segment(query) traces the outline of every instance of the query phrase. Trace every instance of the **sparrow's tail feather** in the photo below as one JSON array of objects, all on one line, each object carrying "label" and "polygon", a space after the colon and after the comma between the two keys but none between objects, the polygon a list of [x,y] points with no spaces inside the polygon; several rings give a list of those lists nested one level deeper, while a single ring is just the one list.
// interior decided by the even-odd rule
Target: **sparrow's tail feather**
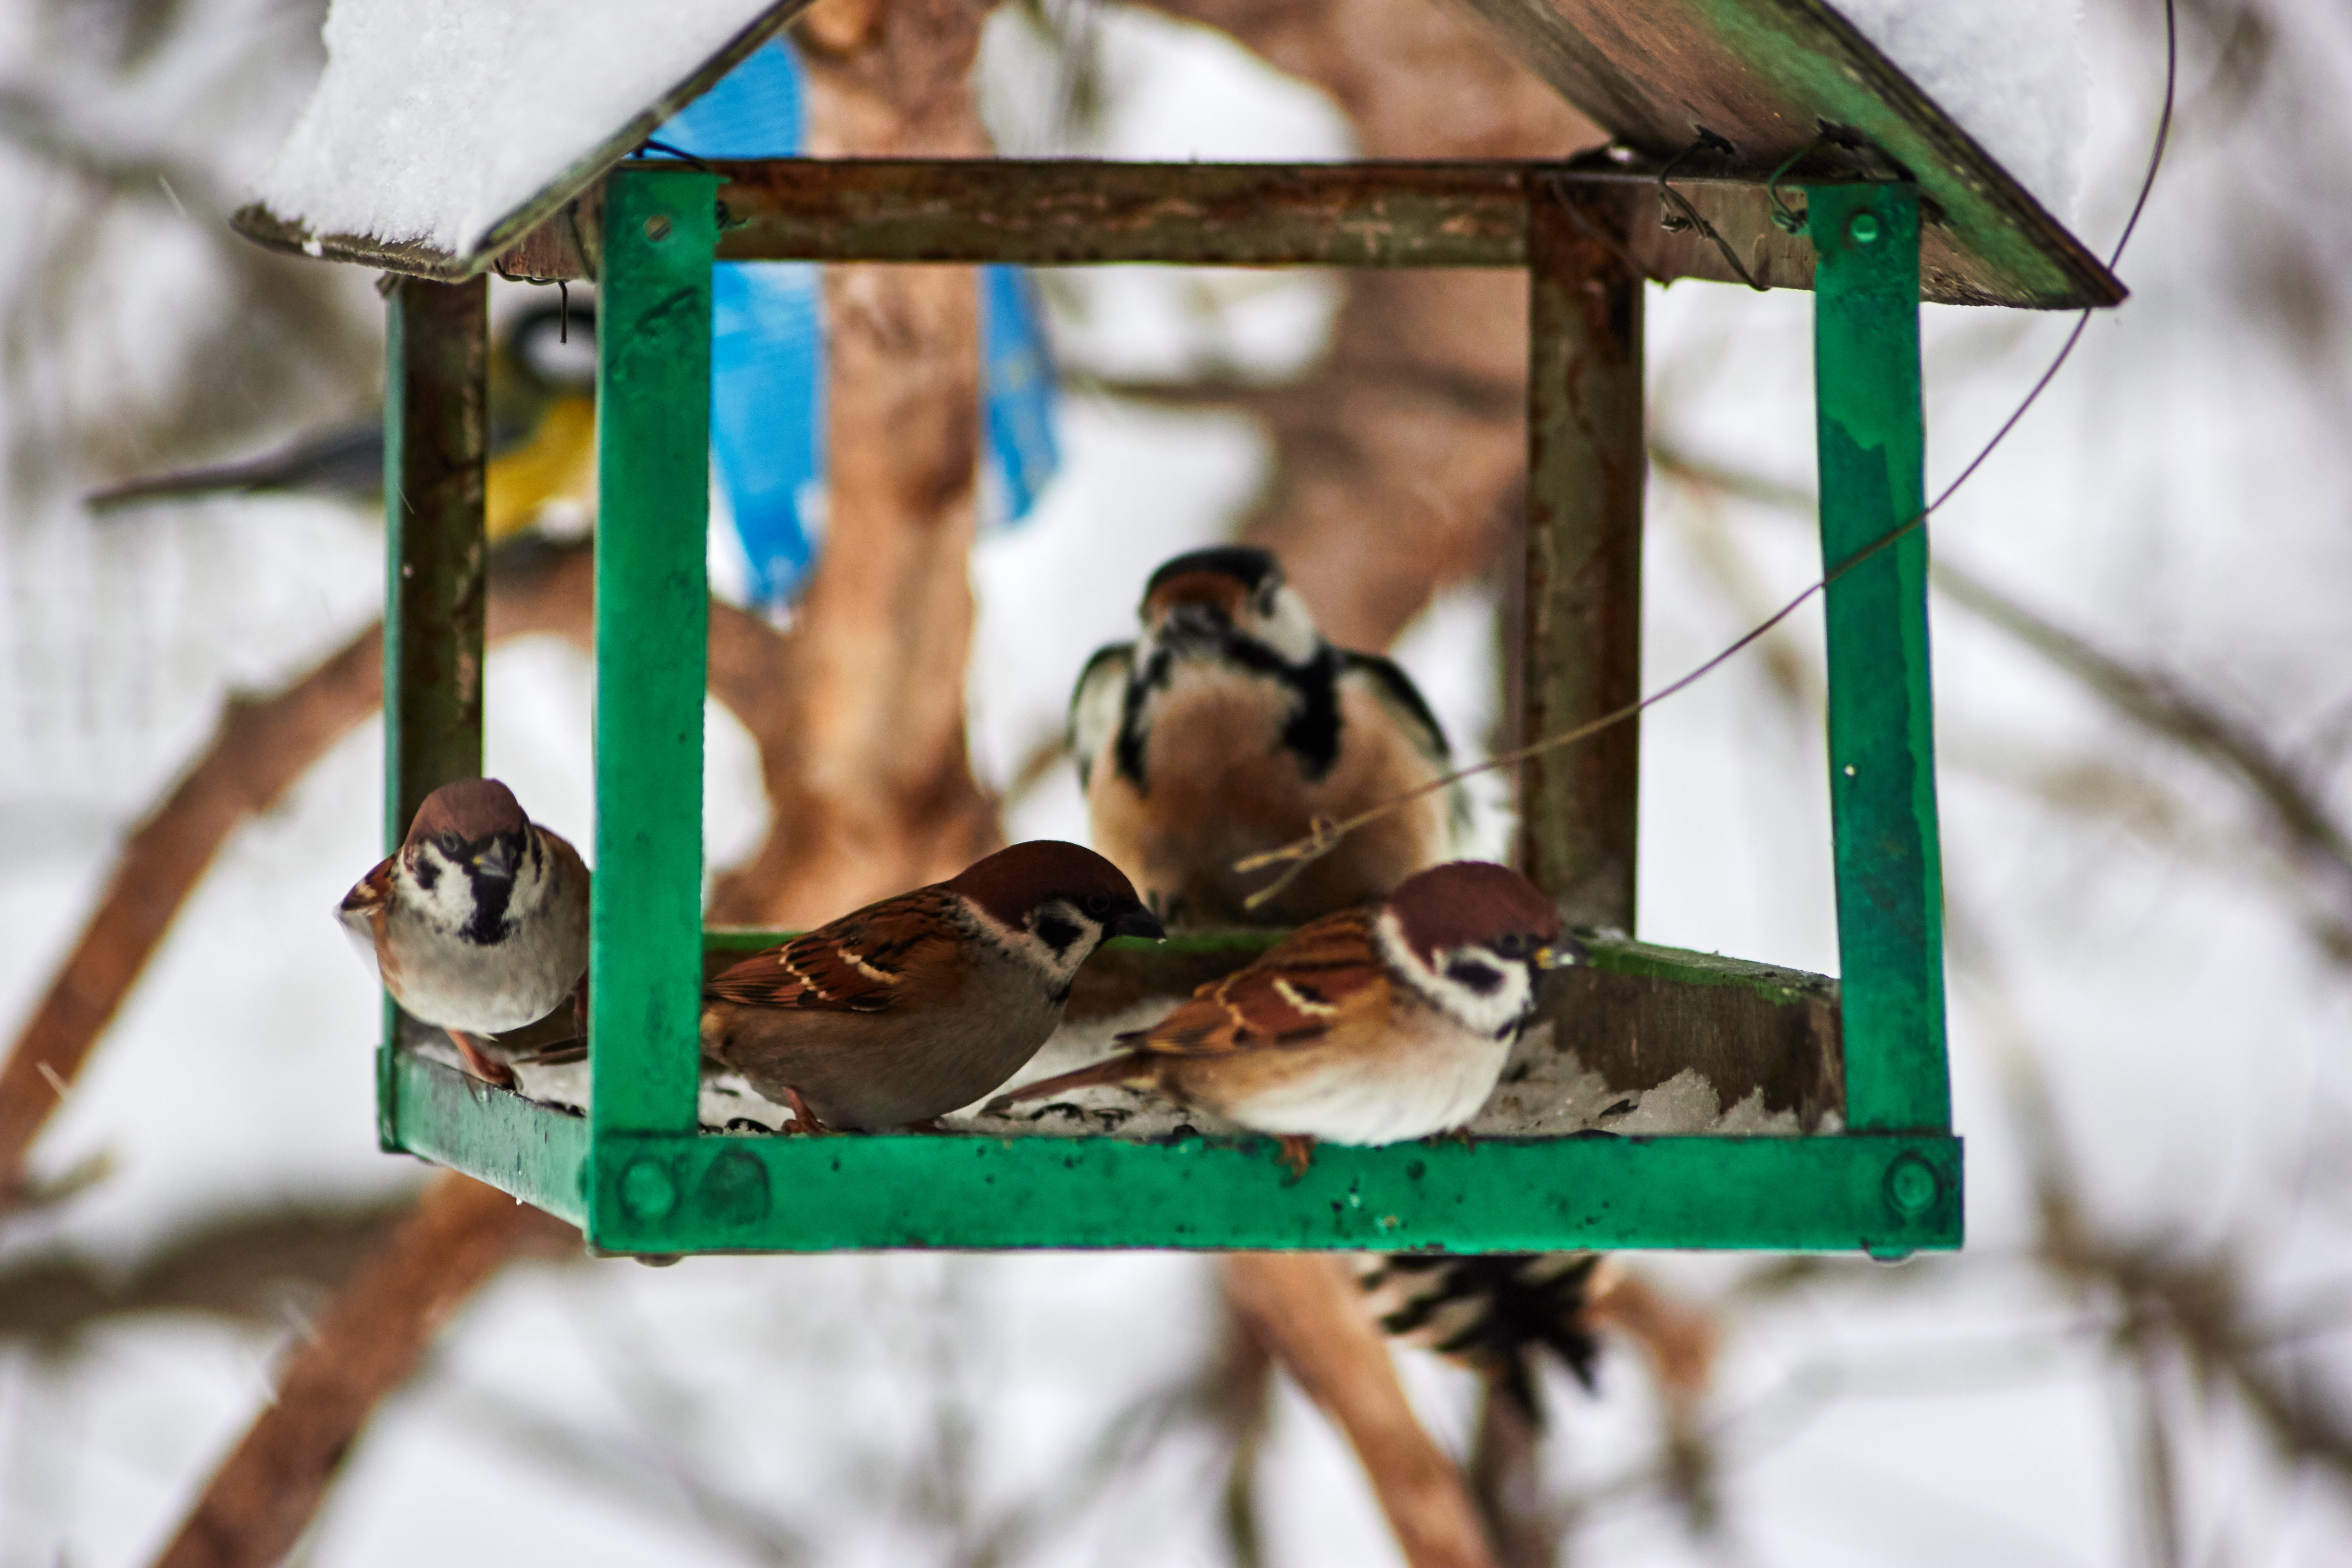
[{"label": "sparrow's tail feather", "polygon": [[1142,1085],[1155,1079],[1159,1064],[1147,1053],[1135,1052],[1118,1055],[1091,1066],[1029,1084],[993,1099],[985,1109],[992,1114],[999,1114],[1017,1103],[1090,1087],[1108,1085]]}]

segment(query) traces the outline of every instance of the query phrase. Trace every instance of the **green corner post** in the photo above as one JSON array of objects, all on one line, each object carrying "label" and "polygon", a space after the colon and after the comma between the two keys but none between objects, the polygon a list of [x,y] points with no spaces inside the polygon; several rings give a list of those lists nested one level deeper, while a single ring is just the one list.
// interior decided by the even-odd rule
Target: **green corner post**
[{"label": "green corner post", "polygon": [[701,926],[703,727],[708,625],[707,548],[711,262],[717,237],[716,176],[699,170],[625,163],[609,177],[598,326],[599,516],[595,538],[595,854],[591,966],[592,1089],[587,1204],[591,1241],[668,1220],[684,1198],[683,1151],[662,1149],[662,1135],[693,1135],[697,1123]]},{"label": "green corner post", "polygon": [[[384,460],[388,586],[383,627],[384,834],[387,853],[396,851],[423,800],[440,784],[481,773],[486,598],[485,500],[488,438],[488,282],[480,276],[455,285],[396,277],[388,293]],[[378,1139],[387,1152],[403,1149],[399,1128],[398,1008],[386,997],[377,1066]]]},{"label": "green corner post", "polygon": [[[1825,591],[1829,687],[1829,739],[1842,983],[1847,1121],[1853,1131],[1948,1131],[1950,1123],[1942,965],[1941,882],[1934,767],[1927,607],[1927,534],[1922,525],[1846,569]],[[1836,573],[1926,511],[1918,320],[1919,196],[1907,183],[1811,186],[1807,223],[1815,250],[1815,371],[1822,551],[1825,573]]]}]

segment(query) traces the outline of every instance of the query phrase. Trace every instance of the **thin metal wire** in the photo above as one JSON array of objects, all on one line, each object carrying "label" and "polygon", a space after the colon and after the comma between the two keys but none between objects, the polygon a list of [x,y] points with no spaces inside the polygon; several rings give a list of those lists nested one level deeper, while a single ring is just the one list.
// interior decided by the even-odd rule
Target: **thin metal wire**
[{"label": "thin metal wire", "polygon": [[[2086,330],[2093,311],[2086,308],[2053,359],[2019,405],[1974,458],[1919,514],[1893,529],[1832,569],[1739,638],[1680,678],[1652,693],[1587,723],[1454,772],[1341,821],[1316,819],[1307,836],[1289,844],[1237,860],[1234,869],[1242,874],[1287,863],[1281,876],[1244,900],[1253,910],[1275,897],[1313,861],[1335,847],[1348,833],[1465,779],[1584,741],[1684,690],[1763,637],[1814,596],[1870,559],[1917,531],[1980,468],[2053,382]],[[2177,94],[2178,58],[2177,0],[2164,0],[2167,58],[2162,108],[2147,165],[2130,215],[2110,254],[2108,268],[2117,266],[2142,217],[2168,148]],[[1664,190],[1664,174],[1703,142],[1669,163],[1659,182]]]},{"label": "thin metal wire", "polygon": [[1728,154],[1736,153],[1735,144],[1701,125],[1693,142],[1661,168],[1656,183],[1663,200],[1671,201],[1685,220],[1686,226],[1696,226],[1713,244],[1738,278],[1751,289],[1759,292],[1769,291],[1766,286],[1758,282],[1727,241],[1708,220],[1668,182],[1671,174],[1678,165],[1700,151],[1714,151]]}]

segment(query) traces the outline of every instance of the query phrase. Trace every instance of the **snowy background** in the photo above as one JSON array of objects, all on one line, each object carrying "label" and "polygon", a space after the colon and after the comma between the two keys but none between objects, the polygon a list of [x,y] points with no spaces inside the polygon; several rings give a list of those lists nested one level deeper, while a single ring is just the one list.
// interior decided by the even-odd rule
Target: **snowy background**
[{"label": "snowy background", "polygon": [[[1633,1356],[1612,1355],[1597,1401],[1556,1385],[1549,1463],[1578,1563],[2318,1563],[2352,1556],[2347,1373],[2352,1128],[2344,889],[2283,848],[2272,813],[2217,752],[2162,735],[2015,637],[1943,597],[1935,612],[1958,1130],[1969,1140],[1969,1252],[1906,1266],[1658,1257],[1653,1276],[1721,1311],[1730,1339],[1706,1420],[1721,1468],[1713,1531],[1696,1532],[1661,1479],[1657,1405]],[[318,8],[278,0],[19,5],[0,12],[0,419],[10,463],[0,536],[0,1017],[14,1030],[73,939],[123,837],[208,735],[225,697],[287,681],[366,624],[381,596],[379,524],[330,501],[241,499],[93,521],[78,492],[171,461],[244,454],[372,404],[379,305],[359,271],[257,272],[220,228],[300,110],[320,69]],[[1186,1398],[1217,1349],[1212,1275],[1197,1258],[1142,1255],[524,1264],[478,1297],[368,1433],[299,1556],[306,1563],[1219,1563],[1213,1442]],[[2095,321],[2063,376],[1934,527],[1937,555],[2260,737],[2340,822],[2352,813],[2352,445],[2345,442],[2352,25],[2329,6],[2201,0],[2184,6],[2178,139],[2123,273],[2135,299]],[[123,1277],[192,1228],[284,1205],[383,1202],[423,1173],[375,1152],[369,1093],[376,994],[329,913],[377,852],[379,727],[369,723],[228,844],[37,1151],[37,1174],[110,1163],[87,1191],[0,1229],[0,1284],[48,1258],[89,1258]],[[1140,578],[1168,552],[1223,535],[1263,482],[1268,449],[1248,418],[1142,405],[1090,387],[1234,365],[1273,380],[1313,361],[1338,294],[1328,279],[1118,270],[1055,280],[1066,467],[1033,522],[982,546],[971,710],[976,765],[998,787],[1052,730],[1083,654],[1123,630]],[[263,1395],[271,1361],[316,1301],[294,1298],[263,1320],[152,1312],[0,1340],[0,1568],[134,1564],[152,1555]],[[1643,739],[1642,935],[1822,971],[1836,967],[1817,696],[1817,613],[1649,717]],[[1681,675],[1818,571],[1808,518],[1770,495],[1811,485],[1808,300],[1685,283],[1649,300],[1653,435],[1680,457],[1753,477],[1746,494],[1654,476],[1646,584],[1647,685]],[[2111,246],[2139,184],[2161,94],[2162,20],[2147,3],[2000,6],[2001,27],[1945,30],[1883,0],[1854,11],[2099,251]],[[1112,6],[1093,13],[1105,110],[1087,152],[1180,159],[1345,157],[1350,133],[1330,103],[1209,33]],[[2290,1398],[2285,1424],[2049,1257],[2032,1174],[2057,1152],[2086,1221],[2114,1245],[2211,1271],[2240,1313],[2236,1349]],[[488,765],[576,843],[589,841],[587,669],[566,647],[514,644],[490,661]],[[2072,319],[1929,308],[1930,492],[1973,457],[2049,361]],[[1270,1565],[1394,1561],[1353,1460],[1307,1405],[1286,1389],[1260,1478]],[[1466,589],[1441,598],[1397,649],[1466,749],[1492,716],[1491,604]],[[1051,146],[1038,37],[1011,12],[992,24],[983,97],[1007,152]],[[766,811],[749,740],[711,710],[709,825],[715,865],[757,844]],[[1466,1440],[1469,1380],[1413,1355],[1407,1380],[1444,1440]],[[1057,773],[1014,806],[1013,836],[1082,835],[1074,780]],[[1107,1473],[1093,1472],[1121,1418],[1163,1422]],[[1957,68],[1937,50],[1999,45],[2000,69]]]}]

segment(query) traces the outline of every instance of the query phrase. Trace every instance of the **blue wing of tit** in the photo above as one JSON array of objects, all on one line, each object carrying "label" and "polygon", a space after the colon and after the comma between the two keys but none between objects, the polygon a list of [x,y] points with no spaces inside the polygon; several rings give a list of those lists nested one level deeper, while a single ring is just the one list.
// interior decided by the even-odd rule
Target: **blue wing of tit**
[{"label": "blue wing of tit", "polygon": [[1066,742],[1077,764],[1082,790],[1089,784],[1093,762],[1124,721],[1125,695],[1133,663],[1133,644],[1115,644],[1099,648],[1087,662],[1073,690]]},{"label": "blue wing of tit", "polygon": [[[811,567],[824,532],[824,342],[821,268],[803,262],[721,263],[713,268],[712,447],[753,600],[776,606],[790,602]],[[1053,426],[1056,385],[1034,288],[1023,269],[990,266],[980,269],[984,454],[981,483],[982,523],[1007,524],[1024,518],[1059,464]],[[782,38],[762,47],[656,132],[659,142],[702,158],[792,156],[804,145],[804,93],[802,68],[791,46]]]},{"label": "blue wing of tit", "polygon": [[[503,323],[489,366],[491,534],[496,537],[527,524],[531,508],[516,502],[542,500],[552,488],[544,476],[580,466],[583,450],[593,447],[593,308],[583,302],[551,301],[517,311]],[[383,495],[384,441],[381,416],[368,422],[305,435],[276,452],[246,460],[146,477],[92,492],[85,500],[93,513],[107,514],[147,503],[214,495],[268,492],[318,493],[373,506]],[[574,346],[569,367],[549,359],[564,339]],[[501,527],[500,499],[507,491],[515,497],[502,510],[517,515]]]},{"label": "blue wing of tit", "polygon": [[[1359,679],[1402,728],[1424,757],[1441,773],[1452,771],[1450,748],[1440,723],[1408,674],[1397,664],[1382,656],[1340,649],[1342,679]],[[1447,791],[1451,820],[1457,839],[1469,829],[1471,807],[1468,794],[1458,782]]]}]

